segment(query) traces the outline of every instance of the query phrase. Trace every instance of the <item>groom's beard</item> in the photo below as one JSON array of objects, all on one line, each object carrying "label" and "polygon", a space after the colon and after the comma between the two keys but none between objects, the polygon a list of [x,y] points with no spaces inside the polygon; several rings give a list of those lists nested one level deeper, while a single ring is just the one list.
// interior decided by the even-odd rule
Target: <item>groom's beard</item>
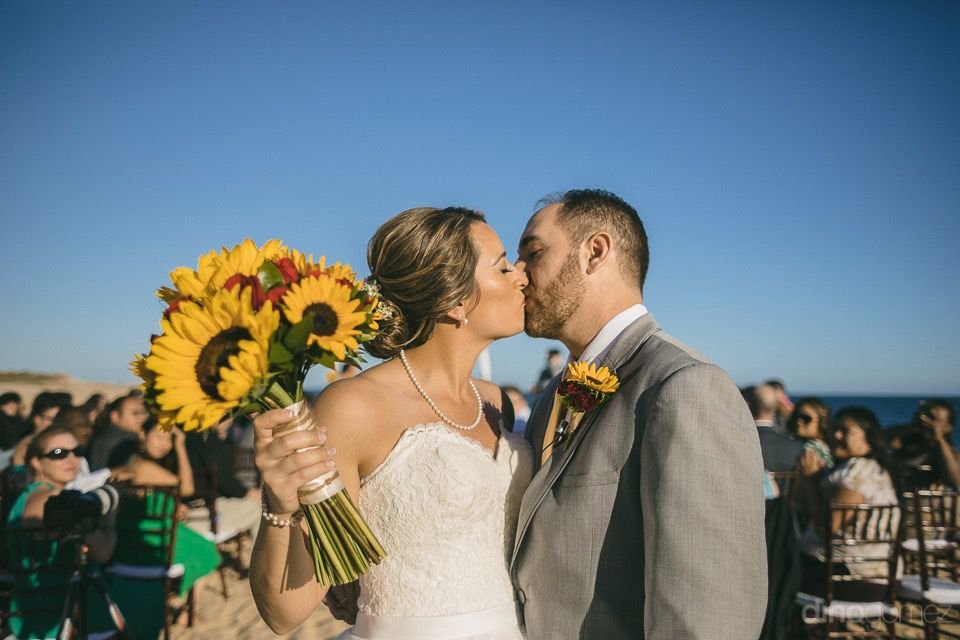
[{"label": "groom's beard", "polygon": [[533,293],[526,289],[525,332],[532,337],[540,337],[552,339],[560,339],[563,327],[579,306],[583,298],[586,287],[585,281],[579,270],[578,258],[575,252],[571,252],[566,259],[557,276],[545,285],[535,284]]}]

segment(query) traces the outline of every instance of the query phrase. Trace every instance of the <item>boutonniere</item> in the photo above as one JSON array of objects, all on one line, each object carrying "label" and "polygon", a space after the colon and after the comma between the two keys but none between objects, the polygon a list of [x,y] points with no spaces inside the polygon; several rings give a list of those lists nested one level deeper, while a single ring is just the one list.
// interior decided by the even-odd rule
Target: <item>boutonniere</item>
[{"label": "boutonniere", "polygon": [[595,364],[581,361],[568,364],[566,377],[560,384],[557,391],[561,406],[565,411],[565,417],[557,428],[556,437],[558,445],[573,435],[585,414],[596,409],[607,401],[619,389],[619,378],[606,367],[599,367]]}]

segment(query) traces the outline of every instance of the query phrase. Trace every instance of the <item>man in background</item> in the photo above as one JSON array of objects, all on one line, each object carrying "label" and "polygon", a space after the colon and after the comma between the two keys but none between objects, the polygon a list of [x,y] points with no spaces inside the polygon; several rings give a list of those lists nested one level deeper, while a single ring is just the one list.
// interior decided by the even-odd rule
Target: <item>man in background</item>
[{"label": "man in background", "polygon": [[948,401],[939,397],[920,401],[910,423],[893,427],[888,432],[888,444],[894,459],[911,485],[915,487],[925,487],[936,484],[960,487],[960,460],[957,452],[952,445],[952,434],[956,421],[955,407]]},{"label": "man in background", "polygon": [[547,353],[546,365],[542,370],[532,392],[537,395],[543,391],[552,379],[562,372],[565,364],[560,351],[556,349],[550,349]]},{"label": "man in background", "polygon": [[764,384],[773,388],[776,395],[777,403],[776,415],[774,419],[774,427],[777,432],[782,434],[787,435],[787,424],[794,409],[794,404],[787,393],[783,382],[778,379],[769,379]]},{"label": "man in background", "polygon": [[743,394],[755,422],[759,436],[764,467],[768,471],[779,472],[792,471],[796,469],[803,449],[803,444],[775,431],[775,421],[778,404],[776,392],[770,385],[763,384],[744,389]]}]

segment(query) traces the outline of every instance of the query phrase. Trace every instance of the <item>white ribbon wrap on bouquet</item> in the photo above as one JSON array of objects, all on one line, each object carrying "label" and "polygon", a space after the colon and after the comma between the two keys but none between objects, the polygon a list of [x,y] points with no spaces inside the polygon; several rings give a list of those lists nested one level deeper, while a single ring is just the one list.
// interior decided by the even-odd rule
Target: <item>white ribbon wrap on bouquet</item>
[{"label": "white ribbon wrap on bouquet", "polygon": [[[308,482],[298,489],[298,501],[303,505],[317,504],[329,499],[345,488],[336,468]],[[317,428],[313,420],[313,413],[306,401],[301,401],[287,407],[293,414],[293,418],[289,422],[274,428],[273,433],[274,437],[297,431],[309,431]],[[305,451],[316,447],[308,447],[297,451]]]}]

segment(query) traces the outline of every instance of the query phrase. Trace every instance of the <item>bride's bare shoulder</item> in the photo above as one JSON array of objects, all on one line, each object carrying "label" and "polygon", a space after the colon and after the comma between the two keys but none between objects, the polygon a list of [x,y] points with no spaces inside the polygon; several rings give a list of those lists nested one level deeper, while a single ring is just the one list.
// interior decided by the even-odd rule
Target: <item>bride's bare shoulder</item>
[{"label": "bride's bare shoulder", "polygon": [[339,380],[328,385],[318,396],[314,402],[314,414],[322,421],[326,419],[339,423],[346,420],[355,425],[379,425],[384,414],[388,414],[393,404],[390,400],[391,391],[395,386],[389,363],[383,363],[366,370],[355,376]]},{"label": "bride's bare shoulder", "polygon": [[476,379],[474,381],[483,399],[484,403],[493,407],[499,410],[502,406],[503,392],[500,386],[492,382]]}]

